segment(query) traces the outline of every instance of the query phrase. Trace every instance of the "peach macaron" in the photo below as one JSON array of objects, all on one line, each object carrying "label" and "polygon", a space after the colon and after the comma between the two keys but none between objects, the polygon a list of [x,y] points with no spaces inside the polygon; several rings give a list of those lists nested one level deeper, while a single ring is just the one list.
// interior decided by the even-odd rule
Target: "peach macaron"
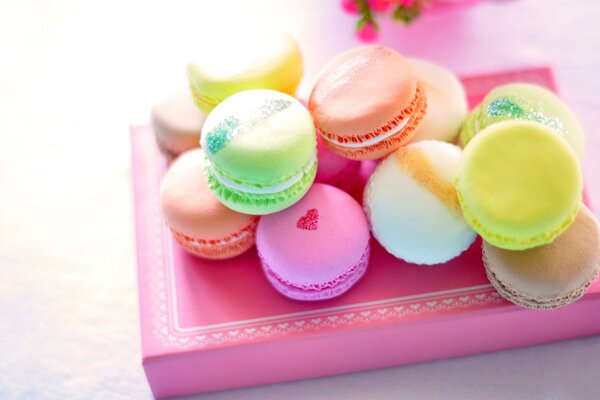
[{"label": "peach macaron", "polygon": [[246,251],[254,245],[256,228],[258,221],[258,217],[244,214],[234,211],[221,204],[208,188],[204,174],[204,157],[201,149],[194,149],[184,153],[173,162],[166,174],[161,185],[160,196],[162,210],[165,222],[169,226],[174,238],[184,249],[193,254],[208,259],[224,259],[234,257]]}]

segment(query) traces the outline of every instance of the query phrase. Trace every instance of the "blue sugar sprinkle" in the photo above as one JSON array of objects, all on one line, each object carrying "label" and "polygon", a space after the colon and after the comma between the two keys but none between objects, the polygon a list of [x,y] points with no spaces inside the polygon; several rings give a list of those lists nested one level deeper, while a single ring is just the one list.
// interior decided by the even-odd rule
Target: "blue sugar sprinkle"
[{"label": "blue sugar sprinkle", "polygon": [[248,131],[253,127],[259,123],[275,114],[288,108],[292,105],[291,101],[284,99],[267,99],[261,104],[250,114],[241,119],[231,116],[227,117],[211,130],[207,134],[206,145],[206,149],[210,154],[214,154],[226,146],[228,142],[238,135]]},{"label": "blue sugar sprinkle", "polygon": [[489,116],[497,117],[504,116],[517,119],[523,117],[524,111],[522,107],[512,100],[507,98],[498,98],[490,103],[487,109],[487,112]]},{"label": "blue sugar sprinkle", "polygon": [[206,149],[209,153],[214,154],[225,146],[231,139],[234,135],[234,131],[239,127],[240,121],[236,118],[232,116],[229,116],[222,121],[207,134],[207,149]]}]

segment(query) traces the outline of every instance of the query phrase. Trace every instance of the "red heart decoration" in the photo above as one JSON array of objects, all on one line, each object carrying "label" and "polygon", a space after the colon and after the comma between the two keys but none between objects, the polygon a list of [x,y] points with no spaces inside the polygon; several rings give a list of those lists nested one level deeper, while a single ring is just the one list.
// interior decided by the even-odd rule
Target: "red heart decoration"
[{"label": "red heart decoration", "polygon": [[307,210],[305,215],[299,218],[296,225],[298,229],[307,230],[317,230],[318,226],[319,214],[318,210],[314,208]]}]

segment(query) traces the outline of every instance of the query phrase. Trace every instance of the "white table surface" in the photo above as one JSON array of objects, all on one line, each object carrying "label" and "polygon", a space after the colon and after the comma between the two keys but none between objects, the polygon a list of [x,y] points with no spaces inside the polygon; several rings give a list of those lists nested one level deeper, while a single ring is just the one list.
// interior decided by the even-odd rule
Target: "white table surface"
[{"label": "white table surface", "polygon": [[[152,97],[176,84],[184,84],[184,62],[202,53],[202,43],[243,24],[268,25],[288,31],[298,38],[306,59],[306,78],[300,92],[306,94],[319,68],[334,54],[358,44],[352,34],[354,18],[342,13],[337,1],[262,1],[146,2],[16,1],[0,1],[0,273],[0,398],[146,399],[151,397],[140,363],[128,123],[145,120]],[[381,43],[392,45],[406,54],[432,59],[462,74],[531,65],[552,64],[563,96],[580,118],[587,135],[586,173],[599,166],[600,146],[600,72],[600,1],[523,0],[485,3],[463,11],[428,15],[409,29],[384,23]],[[591,399],[600,397],[600,336],[540,346],[354,374],[199,395],[197,399]],[[600,211],[600,181],[587,179],[594,207]]]}]

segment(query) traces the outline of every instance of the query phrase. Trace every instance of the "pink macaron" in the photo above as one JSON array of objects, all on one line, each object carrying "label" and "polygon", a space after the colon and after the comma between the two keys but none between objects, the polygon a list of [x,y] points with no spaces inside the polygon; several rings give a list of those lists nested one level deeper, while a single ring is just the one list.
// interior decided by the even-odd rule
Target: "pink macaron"
[{"label": "pink macaron", "polygon": [[331,150],[323,143],[323,139],[317,135],[317,151],[319,160],[315,182],[328,184],[339,188],[347,192],[352,192],[360,182],[359,176],[361,165],[360,161],[348,159],[341,156]]},{"label": "pink macaron", "polygon": [[370,251],[368,222],[361,206],[347,193],[333,186],[316,183],[300,201],[284,211],[262,217],[257,228],[257,248],[265,275],[275,289],[283,295],[293,299],[309,301],[329,299],[341,295],[352,287],[364,274],[367,269]]}]

